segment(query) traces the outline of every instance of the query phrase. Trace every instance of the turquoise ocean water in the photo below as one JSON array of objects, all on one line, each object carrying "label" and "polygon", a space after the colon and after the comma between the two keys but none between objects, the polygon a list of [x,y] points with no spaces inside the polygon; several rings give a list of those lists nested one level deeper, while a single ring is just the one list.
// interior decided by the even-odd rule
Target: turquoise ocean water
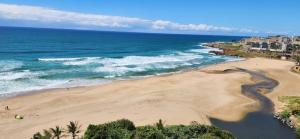
[{"label": "turquoise ocean water", "polygon": [[204,47],[200,44],[207,42],[240,40],[243,37],[219,36],[183,35],[153,34],[133,33],[108,32],[65,30],[24,28],[0,27],[0,96],[9,96],[24,92],[46,89],[92,85],[96,84],[107,83],[115,80],[130,79],[176,72],[192,68],[198,68],[207,65],[228,61],[240,60],[238,58],[223,56],[218,56],[208,53],[213,49]]}]

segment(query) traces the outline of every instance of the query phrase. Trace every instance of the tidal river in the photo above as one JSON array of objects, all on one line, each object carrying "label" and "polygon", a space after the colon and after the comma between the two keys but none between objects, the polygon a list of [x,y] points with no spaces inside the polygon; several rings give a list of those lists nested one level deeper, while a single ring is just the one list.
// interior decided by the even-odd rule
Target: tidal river
[{"label": "tidal river", "polygon": [[224,121],[217,119],[212,118],[210,119],[213,125],[217,126],[224,129],[228,130],[234,134],[238,139],[296,139],[295,135],[294,130],[284,125],[277,120],[273,118],[274,106],[273,102],[262,93],[258,92],[258,90],[266,90],[269,94],[275,87],[279,85],[278,81],[275,80],[268,77],[263,74],[256,72],[250,71],[243,69],[239,69],[235,70],[231,70],[228,72],[244,72],[249,74],[253,77],[251,78],[259,82],[252,84],[246,84],[241,86],[242,90],[242,93],[246,96],[255,100],[259,102],[259,107],[257,111],[249,113],[240,121],[234,122],[230,122]]}]

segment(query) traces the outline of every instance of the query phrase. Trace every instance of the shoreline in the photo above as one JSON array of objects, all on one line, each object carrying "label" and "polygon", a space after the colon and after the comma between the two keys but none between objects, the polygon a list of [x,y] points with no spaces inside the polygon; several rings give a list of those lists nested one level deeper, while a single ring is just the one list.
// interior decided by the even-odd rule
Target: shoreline
[{"label": "shoreline", "polygon": [[[238,62],[243,61],[249,59],[247,58],[241,58],[231,61],[226,61],[218,63],[211,64],[193,68],[193,67],[177,71],[173,72],[166,73],[162,73],[158,75],[150,75],[134,77],[130,78],[132,77],[121,79],[110,80],[107,82],[102,83],[98,83],[91,85],[83,85],[68,87],[59,87],[49,88],[34,90],[29,91],[19,92],[10,93],[6,95],[0,96],[0,101],[17,97],[28,96],[37,94],[42,93],[48,93],[50,92],[63,90],[70,89],[83,88],[90,87],[101,86],[118,82],[127,81],[141,80],[145,79],[150,78],[169,76],[177,74],[181,74],[186,72],[197,71],[203,69],[207,67],[216,65],[221,64]],[[210,47],[208,48],[212,48],[214,47]]]},{"label": "shoreline", "polygon": [[[0,107],[7,105],[12,109],[7,112],[0,109],[0,114],[2,121],[0,121],[1,134],[8,138],[29,137],[35,132],[58,125],[65,125],[68,121],[77,120],[83,125],[83,130],[89,124],[106,122],[122,118],[126,118],[132,120],[138,125],[153,124],[159,119],[163,119],[169,124],[187,124],[192,121],[197,121],[202,124],[211,124],[208,117],[212,117],[226,121],[239,121],[248,113],[256,110],[255,106],[256,102],[248,98],[241,93],[241,85],[247,83],[251,83],[250,76],[244,73],[212,74],[205,71],[224,70],[238,67],[265,73],[266,75],[279,81],[280,85],[274,89],[272,93],[264,95],[274,102],[275,108],[275,112],[280,109],[281,103],[277,100],[278,96],[287,95],[297,95],[297,92],[300,88],[297,83],[300,81],[300,76],[289,71],[292,62],[258,58],[251,58],[240,61],[233,61],[212,65],[188,71],[133,80],[117,81],[109,84],[86,87],[53,90],[35,94],[5,99],[0,99]],[[12,116],[15,114],[24,115],[24,119],[20,121],[15,120]],[[13,134],[17,129],[20,133],[20,135]]]}]

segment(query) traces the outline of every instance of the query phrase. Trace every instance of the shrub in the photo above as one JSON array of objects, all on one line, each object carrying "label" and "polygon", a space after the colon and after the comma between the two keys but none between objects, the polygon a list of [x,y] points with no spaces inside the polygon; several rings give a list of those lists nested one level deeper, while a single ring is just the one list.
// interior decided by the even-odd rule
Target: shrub
[{"label": "shrub", "polygon": [[296,138],[299,139],[300,139],[300,128],[297,128],[296,131]]},{"label": "shrub", "polygon": [[207,133],[202,135],[197,139],[222,139],[219,137],[217,137],[210,133]]},{"label": "shrub", "polygon": [[114,128],[118,128],[125,129],[130,131],[135,130],[135,126],[134,123],[129,120],[125,119],[123,119],[115,121],[107,124],[111,126]]},{"label": "shrub", "polygon": [[42,134],[39,132],[35,133],[31,139],[51,139],[52,138],[52,134],[47,130],[44,130],[44,133]]},{"label": "shrub", "polygon": [[[192,138],[197,139],[233,139],[235,138],[232,134],[227,131],[220,129],[216,127],[212,126],[201,125],[196,122],[191,123],[191,125],[178,125],[164,126],[162,120],[159,120],[159,122],[152,126],[149,125],[145,126],[135,127],[134,123],[126,119],[123,119],[115,121],[98,125],[89,125],[82,138],[83,139],[188,139]],[[39,132],[33,135],[33,139],[46,139],[55,138],[59,139],[62,135],[62,129],[58,126],[55,128],[51,128],[49,131],[45,129],[43,135]],[[78,127],[76,121],[72,127]],[[74,134],[71,134],[73,138],[75,138]],[[74,131],[79,131],[77,130],[71,130]],[[300,131],[299,134],[300,136]]]},{"label": "shrub", "polygon": [[294,56],[294,60],[296,61],[296,65],[300,66],[300,56],[298,55],[299,56]]},{"label": "shrub", "polygon": [[285,110],[281,112],[280,111],[280,116],[283,118],[289,118],[291,115],[290,111],[286,110]]},{"label": "shrub", "polygon": [[100,125],[89,125],[87,130],[84,135],[84,139],[110,139],[108,138],[117,139],[128,139],[132,138],[134,134],[133,133],[132,131],[136,130],[134,125],[131,121],[124,119],[121,120],[116,121],[108,123],[107,123]]},{"label": "shrub", "polygon": [[148,126],[135,127],[131,121],[123,119],[124,120],[119,120],[114,122],[97,125],[90,125],[84,135],[84,139],[164,139],[168,138],[173,139],[186,139],[190,138],[209,139],[234,139],[235,137],[230,133],[224,130],[222,130],[216,127],[212,126],[201,125],[197,123],[192,124],[187,126],[183,125],[163,126],[162,120],[161,120],[153,126],[148,125]]},{"label": "shrub", "polygon": [[157,124],[156,122],[156,127],[160,130],[164,130],[164,126],[162,121],[161,118]]},{"label": "shrub", "polygon": [[136,129],[135,138],[138,139],[165,139],[166,137],[162,132],[162,131],[157,128],[153,126],[142,126],[144,127],[139,127]]}]

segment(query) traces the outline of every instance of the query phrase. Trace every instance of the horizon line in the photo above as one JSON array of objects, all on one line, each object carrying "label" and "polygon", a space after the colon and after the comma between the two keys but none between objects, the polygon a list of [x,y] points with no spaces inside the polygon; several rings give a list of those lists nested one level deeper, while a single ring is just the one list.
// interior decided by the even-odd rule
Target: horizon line
[{"label": "horizon line", "polygon": [[[141,34],[149,34],[166,35],[178,35],[195,36],[216,36],[233,37],[257,37],[254,35],[249,36],[245,35],[235,35],[217,34],[208,34],[184,33],[176,33],[158,32],[151,32],[133,31],[125,31],[107,30],[98,30],[90,29],[72,28],[63,28],[47,27],[43,27],[25,26],[4,26],[0,25],[0,28],[15,28],[32,29],[37,29],[54,30],[62,30],[75,31],[79,31],[96,32],[105,32],[120,33],[124,33]],[[258,36],[261,37],[263,36]]]}]

